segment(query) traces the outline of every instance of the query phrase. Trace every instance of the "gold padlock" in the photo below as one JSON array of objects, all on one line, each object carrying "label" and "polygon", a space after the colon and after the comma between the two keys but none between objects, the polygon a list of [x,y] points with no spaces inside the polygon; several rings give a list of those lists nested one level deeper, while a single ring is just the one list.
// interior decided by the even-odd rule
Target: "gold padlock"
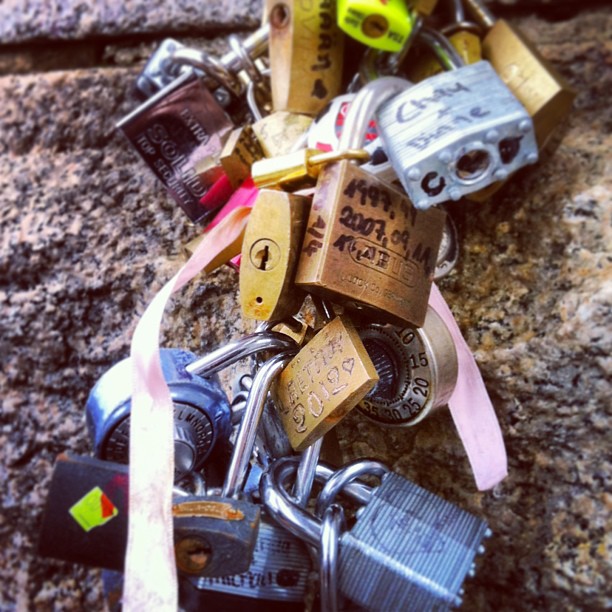
[{"label": "gold padlock", "polygon": [[576,92],[554,68],[549,64],[529,41],[504,19],[496,20],[489,10],[478,0],[465,0],[466,8],[477,22],[488,31],[483,40],[482,49],[484,59],[488,60],[504,82],[529,113],[533,120],[539,150],[545,149],[559,125],[569,114],[572,107]]},{"label": "gold padlock", "polygon": [[304,346],[280,374],[276,389],[276,398],[280,416],[292,447],[297,451],[302,451],[333,427],[353,409],[378,382],[378,375],[370,358],[350,319],[340,315],[323,327],[308,344]]},{"label": "gold padlock", "polygon": [[437,255],[443,232],[446,213],[436,208],[418,211],[404,194],[387,183],[347,161],[327,165],[320,173],[313,199],[295,280],[296,285],[351,308],[370,311],[390,322],[422,324],[425,318]]},{"label": "gold padlock", "polygon": [[243,242],[240,270],[240,301],[243,317],[266,321],[283,319],[297,313],[305,297],[303,290],[295,287],[293,283],[296,265],[310,206],[310,198],[273,190],[261,190],[257,196],[248,223]]},{"label": "gold padlock", "polygon": [[273,110],[285,110],[315,116],[334,97],[341,93],[344,37],[337,25],[335,1],[323,0],[304,2],[300,0],[266,0],[265,9],[270,25],[269,52],[270,60]]},{"label": "gold padlock", "polygon": [[252,125],[253,131],[266,157],[272,158],[286,154],[290,152],[297,141],[304,136],[312,123],[313,119],[305,115],[283,111],[277,111],[259,120]]},{"label": "gold padlock", "polygon": [[251,126],[247,125],[232,130],[224,146],[220,158],[221,165],[233,188],[236,189],[251,173],[251,167],[255,161],[263,158],[264,154],[260,144],[253,132]]}]

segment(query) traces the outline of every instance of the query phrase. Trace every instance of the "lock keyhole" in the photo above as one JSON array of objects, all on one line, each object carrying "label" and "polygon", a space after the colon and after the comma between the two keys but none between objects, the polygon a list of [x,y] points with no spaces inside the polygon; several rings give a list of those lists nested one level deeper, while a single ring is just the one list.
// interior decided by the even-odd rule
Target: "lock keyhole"
[{"label": "lock keyhole", "polygon": [[253,266],[259,270],[266,271],[270,271],[274,269],[280,260],[280,249],[277,243],[272,240],[264,238],[256,241],[252,246],[250,250],[250,259]]},{"label": "lock keyhole", "polygon": [[175,544],[175,554],[177,565],[182,571],[191,574],[196,574],[201,572],[207,565],[211,557],[212,551],[211,546],[203,539],[193,535],[184,538]]},{"label": "lock keyhole", "polygon": [[465,182],[473,182],[480,178],[487,170],[490,166],[491,160],[488,152],[481,149],[474,149],[467,152],[459,158],[456,164],[456,174],[459,179]]}]

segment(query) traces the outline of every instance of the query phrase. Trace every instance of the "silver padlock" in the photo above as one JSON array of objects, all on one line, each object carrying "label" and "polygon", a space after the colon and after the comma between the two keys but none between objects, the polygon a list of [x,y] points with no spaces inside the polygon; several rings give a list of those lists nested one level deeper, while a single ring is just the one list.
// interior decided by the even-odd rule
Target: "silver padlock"
[{"label": "silver padlock", "polygon": [[489,63],[484,60],[464,67],[457,61],[459,57],[447,40],[438,33],[423,27],[419,35],[447,64],[457,68],[424,80],[391,99],[378,108],[376,115],[379,132],[390,160],[406,192],[417,208],[424,209],[448,200],[455,200],[505,178],[523,166],[535,163],[539,158],[532,119],[526,110],[503,82]]},{"label": "silver padlock", "polygon": [[[476,554],[484,551],[480,541],[490,533],[485,522],[394,473],[384,474],[381,486],[373,489],[368,504],[358,511],[356,523],[339,538],[338,584],[339,592],[366,610],[446,610],[461,603],[461,586],[466,576],[471,572]],[[283,458],[276,461],[262,478],[261,495],[266,511],[288,530],[317,548],[321,540],[321,521],[293,503],[285,488],[296,469],[297,461],[291,458]]]},{"label": "silver padlock", "polygon": [[[150,57],[136,80],[135,85],[136,91],[145,98],[149,98],[168,85],[178,76],[177,71],[170,70],[169,59],[175,51],[186,46],[171,37],[163,40]],[[188,66],[180,71],[183,72],[191,70]]]}]

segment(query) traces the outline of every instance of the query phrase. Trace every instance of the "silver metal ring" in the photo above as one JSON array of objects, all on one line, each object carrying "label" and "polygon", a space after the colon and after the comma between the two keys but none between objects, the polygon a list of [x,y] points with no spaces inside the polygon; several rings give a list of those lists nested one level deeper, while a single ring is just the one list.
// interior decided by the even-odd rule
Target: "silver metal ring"
[{"label": "silver metal ring", "polygon": [[240,60],[240,68],[234,72],[238,73],[240,70],[244,70],[252,82],[258,82],[262,80],[262,75],[254,61],[246,51],[240,39],[235,35],[230,35],[228,38],[229,45],[232,50]]},{"label": "silver metal ring", "polygon": [[231,342],[192,362],[185,368],[188,373],[204,376],[209,376],[229,366],[243,358],[265,350],[291,350],[299,348],[297,344],[291,337],[279,332],[267,331],[252,334]]},{"label": "silver metal ring", "polygon": [[326,509],[322,519],[321,528],[321,539],[319,553],[319,565],[320,587],[321,612],[337,612],[339,608],[338,577],[339,542],[341,533],[345,526],[345,518],[343,508],[336,504],[332,504]]},{"label": "silver metal ring", "polygon": [[455,22],[447,25],[443,27],[439,30],[442,34],[448,37],[458,32],[465,31],[474,34],[480,38],[483,33],[483,29],[477,24],[473,22],[465,20]]},{"label": "silver metal ring", "polygon": [[333,474],[324,486],[317,499],[315,513],[318,517],[322,517],[325,511],[334,501],[336,497],[347,484],[364,475],[373,475],[381,477],[390,471],[388,467],[381,462],[369,460],[359,460],[348,464]]},{"label": "silver metal ring", "polygon": [[174,51],[170,57],[170,62],[182,65],[189,65],[200,70],[220,85],[225,87],[237,96],[242,95],[243,87],[238,78],[231,73],[219,60],[202,51],[190,48],[181,48]]}]

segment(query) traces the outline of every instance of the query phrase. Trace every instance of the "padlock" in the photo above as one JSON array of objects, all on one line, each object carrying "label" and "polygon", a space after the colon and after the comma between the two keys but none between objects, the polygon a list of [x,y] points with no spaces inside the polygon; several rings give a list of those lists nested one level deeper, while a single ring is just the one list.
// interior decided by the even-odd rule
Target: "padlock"
[{"label": "padlock", "polygon": [[223,169],[218,161],[223,145],[233,125],[218,103],[193,72],[187,72],[176,79],[157,94],[145,102],[117,124],[143,159],[192,221],[209,221],[216,209],[225,203],[232,191],[223,186]]},{"label": "padlock", "polygon": [[417,211],[400,191],[347,161],[343,161],[325,167],[320,174],[315,192],[296,274],[295,283],[309,291],[339,302],[349,308],[369,311],[395,322],[412,322],[419,326],[424,319],[439,246],[442,235],[445,213],[439,210]]},{"label": "padlock", "polygon": [[[177,349],[161,349],[160,356],[162,370],[170,391],[174,407],[175,480],[179,480],[191,472],[199,471],[215,446],[228,440],[231,432],[231,412],[227,398],[214,375],[206,379],[189,373],[188,366],[196,360],[196,356],[189,352]],[[119,362],[102,375],[90,392],[85,407],[87,424],[95,456],[101,459],[121,463],[128,463],[132,381],[131,358]]]},{"label": "padlock", "polygon": [[247,571],[250,565],[257,538],[260,516],[260,507],[248,501],[216,496],[196,497],[188,496],[175,499],[172,508],[174,523],[174,545],[177,570],[187,576],[204,576],[213,577],[230,575]]},{"label": "padlock", "polygon": [[303,450],[337,424],[371,390],[378,380],[378,375],[350,319],[340,315],[322,328],[308,344],[303,347],[282,372],[275,390],[277,407],[292,447],[298,451]]},{"label": "padlock", "polygon": [[266,321],[283,319],[297,313],[304,300],[305,293],[293,284],[297,262],[310,206],[310,198],[274,190],[260,190],[250,215],[243,243],[240,270],[240,301],[243,317]]},{"label": "padlock", "polygon": [[[505,85],[488,62],[482,61],[429,78],[409,88],[386,103],[376,113],[379,131],[389,158],[406,192],[417,208],[423,209],[448,200],[455,200],[505,178],[523,166],[537,162],[538,154],[532,121],[525,109]],[[457,54],[449,43],[436,32],[423,28],[418,36],[429,44],[438,41],[434,49],[446,47],[445,59],[450,59]]]},{"label": "padlock", "polygon": [[[39,551],[41,555],[113,570],[123,570],[127,542],[129,474],[126,466],[94,458],[60,455],[54,468],[39,540]],[[177,570],[187,576],[220,576],[248,570],[256,539],[260,507],[246,501],[216,497],[196,497],[182,495],[174,498],[172,509]]]},{"label": "padlock", "polygon": [[253,124],[252,128],[266,157],[272,158],[290,153],[296,141],[304,137],[313,120],[312,118],[305,115],[284,111],[276,111]]},{"label": "padlock", "polygon": [[[467,21],[461,0],[451,0],[454,14],[452,23],[447,24],[439,31],[446,36],[457,52],[463,63],[467,65],[475,63],[482,59],[481,28],[476,24]],[[418,82],[443,71],[443,67],[435,54],[427,47],[422,44],[419,50],[421,54],[416,62],[412,57],[410,62],[406,62],[406,77],[413,82]]]},{"label": "padlock", "polygon": [[221,577],[200,577],[180,581],[180,599],[181,607],[188,612],[195,612],[205,607],[213,609],[217,612],[233,612],[237,609],[253,612],[299,612],[303,611],[311,562],[303,542],[270,520],[264,517],[261,522],[252,562],[247,572]]},{"label": "padlock", "polygon": [[270,60],[273,110],[316,115],[329,100],[341,92],[344,38],[337,26],[335,15],[335,3],[330,0],[318,0],[314,2],[303,2],[299,0],[266,0],[264,9],[268,19],[270,28],[269,56]]},{"label": "padlock", "polygon": [[262,149],[250,125],[245,125],[232,131],[226,141],[220,156],[220,162],[233,188],[237,188],[242,182],[250,176],[252,164],[257,160],[261,159],[265,156]]},{"label": "padlock", "polygon": [[[407,480],[398,474],[391,472],[382,476],[382,484],[372,490],[368,504],[357,512],[356,524],[340,536],[338,563],[338,590],[346,597],[366,610],[446,610],[461,603],[461,584],[473,568],[475,555],[484,551],[481,541],[490,534],[485,522]],[[266,511],[286,529],[317,548],[321,539],[321,521],[293,503],[285,488],[296,467],[296,459],[280,458],[264,473],[261,486],[261,495]],[[353,468],[350,464],[343,469]]]},{"label": "padlock", "polygon": [[338,0],[337,4],[338,22],[339,27],[347,34],[362,43],[376,49],[391,52],[399,52],[406,43],[413,27],[415,16],[404,0],[386,0],[382,2],[378,0]]},{"label": "padlock", "polygon": [[423,327],[408,326],[403,328],[373,323],[358,328],[358,332],[380,376],[380,381],[360,403],[358,409],[365,416],[379,424],[387,426],[409,426],[417,424],[435,409],[446,404],[454,389],[458,373],[457,353],[450,333],[443,321],[433,308],[429,307]]},{"label": "padlock", "polygon": [[537,143],[541,150],[548,146],[559,126],[569,115],[577,93],[556,70],[544,59],[531,42],[505,20],[496,20],[494,16],[484,4],[478,0],[464,0],[466,9],[480,26],[487,30],[482,45],[483,57],[490,62],[503,81],[525,108],[533,120]]}]

